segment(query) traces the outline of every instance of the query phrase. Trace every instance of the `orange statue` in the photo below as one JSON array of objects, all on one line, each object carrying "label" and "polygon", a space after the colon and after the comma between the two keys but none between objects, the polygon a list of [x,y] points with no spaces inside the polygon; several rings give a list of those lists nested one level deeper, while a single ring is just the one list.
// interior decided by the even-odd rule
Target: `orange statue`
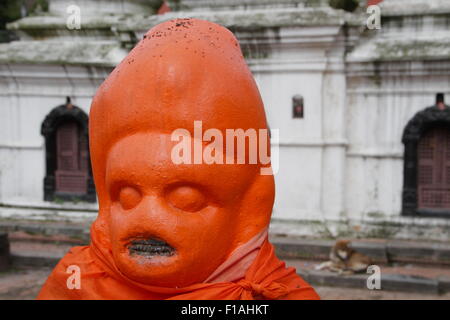
[{"label": "orange statue", "polygon": [[[151,29],[99,88],[90,111],[90,145],[92,165],[100,208],[98,217],[91,227],[91,245],[83,247],[75,247],[59,262],[40,292],[38,299],[319,299],[315,291],[290,268],[276,258],[267,234],[274,198],[274,176],[259,174],[263,164],[218,162],[175,163],[172,158],[175,145],[172,133],[181,128],[192,134],[195,121],[201,121],[203,130],[214,129],[216,133],[225,133],[227,129],[267,129],[265,114],[259,92],[236,39],[230,31],[214,23],[193,19],[177,19],[160,24]],[[71,285],[72,270],[79,271],[79,284]],[[216,148],[216,156],[224,150]],[[202,140],[201,147],[209,144]]]}]

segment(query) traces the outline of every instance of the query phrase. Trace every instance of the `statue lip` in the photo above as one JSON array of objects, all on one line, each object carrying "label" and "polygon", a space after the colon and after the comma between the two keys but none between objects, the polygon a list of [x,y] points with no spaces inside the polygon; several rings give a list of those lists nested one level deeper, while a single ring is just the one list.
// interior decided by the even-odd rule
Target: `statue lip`
[{"label": "statue lip", "polygon": [[171,256],[175,254],[175,249],[166,242],[159,239],[152,238],[148,239],[136,239],[131,241],[128,247],[129,251],[131,255],[139,255],[147,257],[156,256]]}]

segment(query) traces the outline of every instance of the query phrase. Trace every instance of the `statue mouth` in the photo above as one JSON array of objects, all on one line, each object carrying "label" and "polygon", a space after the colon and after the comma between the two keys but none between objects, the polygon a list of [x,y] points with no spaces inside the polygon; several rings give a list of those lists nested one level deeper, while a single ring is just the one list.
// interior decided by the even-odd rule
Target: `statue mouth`
[{"label": "statue mouth", "polygon": [[128,248],[131,255],[138,255],[146,257],[159,256],[171,256],[175,254],[175,249],[169,245],[169,244],[162,240],[156,239],[136,239],[131,242]]}]

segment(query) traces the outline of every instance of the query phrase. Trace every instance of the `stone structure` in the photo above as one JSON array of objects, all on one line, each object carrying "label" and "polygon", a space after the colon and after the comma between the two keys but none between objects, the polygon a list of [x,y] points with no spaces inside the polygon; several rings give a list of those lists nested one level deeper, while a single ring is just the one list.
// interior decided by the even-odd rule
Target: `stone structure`
[{"label": "stone structure", "polygon": [[0,272],[3,272],[8,270],[10,266],[11,262],[10,253],[10,247],[7,233],[0,233]]},{"label": "stone structure", "polygon": [[[214,21],[227,27],[236,34],[262,94],[270,127],[280,130],[280,169],[276,177],[277,195],[271,227],[274,233],[297,235],[345,236],[350,235],[449,240],[450,210],[424,211],[417,207],[418,195],[414,183],[410,164],[415,153],[408,145],[411,130],[426,130],[407,123],[422,121],[420,114],[426,107],[434,106],[437,93],[450,94],[450,34],[448,30],[450,6],[447,0],[384,0],[380,5],[382,17],[381,29],[370,30],[365,26],[368,16],[362,8],[352,13],[331,9],[327,1],[315,0],[167,1],[174,11],[163,15],[153,15],[160,2],[108,1],[109,5],[90,10],[93,1],[79,1],[82,15],[82,30],[67,30],[65,6],[78,1],[49,0],[49,14],[24,18],[8,26],[19,34],[21,40],[0,45],[0,98],[3,115],[0,119],[0,213],[2,217],[68,218],[75,219],[94,218],[97,208],[95,204],[44,201],[44,179],[46,170],[45,139],[39,132],[46,115],[70,96],[74,104],[87,113],[96,88],[150,27],[169,19],[180,17],[193,17]],[[295,96],[303,96],[303,118],[293,118],[293,100]],[[448,122],[445,111],[430,121],[430,128],[439,122]]]}]

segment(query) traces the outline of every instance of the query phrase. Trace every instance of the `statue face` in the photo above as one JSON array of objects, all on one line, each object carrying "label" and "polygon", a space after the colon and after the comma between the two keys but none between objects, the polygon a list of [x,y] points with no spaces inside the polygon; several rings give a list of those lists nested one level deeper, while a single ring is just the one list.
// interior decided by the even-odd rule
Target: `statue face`
[{"label": "statue face", "polygon": [[113,147],[107,156],[106,183],[111,202],[109,223],[110,237],[114,259],[119,269],[128,277],[138,282],[163,286],[182,286],[201,282],[218,267],[237,244],[239,225],[247,219],[240,218],[240,204],[253,178],[258,172],[256,166],[238,165],[215,165],[201,164],[193,165],[173,164],[171,157],[171,149],[176,144],[170,140],[170,134],[152,133],[138,133],[119,140]]},{"label": "statue face", "polygon": [[274,197],[273,176],[260,176],[260,164],[175,163],[170,154],[178,142],[171,140],[172,133],[179,128],[192,131],[195,121],[203,121],[203,131],[214,129],[224,134],[228,129],[267,129],[267,124],[262,101],[252,75],[245,62],[237,41],[230,31],[211,22],[193,19],[182,19],[165,22],[151,29],[139,43],[105,81],[97,92],[92,105],[89,118],[91,160],[99,202],[99,216],[93,227],[93,244],[111,264],[127,277],[141,283],[169,287],[179,287],[204,281],[237,248],[265,229],[269,223]]}]

